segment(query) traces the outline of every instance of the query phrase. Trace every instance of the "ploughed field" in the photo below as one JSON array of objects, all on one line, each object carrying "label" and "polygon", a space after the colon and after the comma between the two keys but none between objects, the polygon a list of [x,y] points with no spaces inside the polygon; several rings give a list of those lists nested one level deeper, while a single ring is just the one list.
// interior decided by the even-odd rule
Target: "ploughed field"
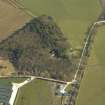
[{"label": "ploughed field", "polygon": [[13,5],[12,5],[7,1],[9,0],[0,0],[0,41],[6,38],[10,35],[12,34],[10,33],[12,33],[21,27],[28,21],[32,18],[24,13],[24,12],[17,8],[13,7]]}]

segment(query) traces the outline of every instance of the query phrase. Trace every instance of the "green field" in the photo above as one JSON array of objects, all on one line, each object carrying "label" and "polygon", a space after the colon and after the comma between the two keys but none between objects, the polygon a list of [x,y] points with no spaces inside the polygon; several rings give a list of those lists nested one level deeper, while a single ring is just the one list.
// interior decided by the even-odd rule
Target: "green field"
[{"label": "green field", "polygon": [[105,49],[104,44],[105,46],[105,26],[98,29],[99,30],[97,34],[96,33],[96,37],[92,52],[92,54],[89,60],[88,65],[89,65],[91,66],[87,66],[87,69],[83,80],[81,86],[78,98],[77,103],[76,105],[105,105]]},{"label": "green field", "polygon": [[73,47],[77,47],[81,45],[81,40],[82,42],[84,37],[83,37],[85,32],[86,32],[88,26],[92,21],[96,20],[96,19],[100,12],[100,8],[99,1],[97,0],[20,0],[24,5],[27,8],[31,11],[37,16],[44,14],[48,15],[53,16],[56,21],[62,30],[68,38],[70,41]]},{"label": "green field", "polygon": [[53,87],[52,89],[51,83],[45,82],[47,81],[39,80],[35,80],[33,81],[27,85],[24,86],[19,90],[15,104],[16,105],[60,105],[60,97],[56,97],[54,94]]}]

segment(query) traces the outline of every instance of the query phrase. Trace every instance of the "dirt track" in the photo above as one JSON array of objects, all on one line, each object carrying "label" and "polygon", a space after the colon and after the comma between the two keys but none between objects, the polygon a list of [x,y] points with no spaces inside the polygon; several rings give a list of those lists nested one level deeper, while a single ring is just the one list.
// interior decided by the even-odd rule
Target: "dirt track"
[{"label": "dirt track", "polygon": [[8,0],[0,0],[0,41],[6,38],[10,35],[12,34],[10,33],[12,33],[21,27],[32,18],[26,14],[21,10],[17,8],[16,8],[9,3]]},{"label": "dirt track", "polygon": [[105,9],[105,0],[100,0],[100,2],[103,8]]}]

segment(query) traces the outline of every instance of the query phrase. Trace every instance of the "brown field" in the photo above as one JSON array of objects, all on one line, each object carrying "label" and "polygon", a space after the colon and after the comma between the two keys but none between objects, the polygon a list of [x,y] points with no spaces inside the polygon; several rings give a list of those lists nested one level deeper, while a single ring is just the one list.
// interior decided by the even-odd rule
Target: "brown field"
[{"label": "brown field", "polygon": [[17,8],[9,3],[8,0],[0,0],[0,41],[6,38],[10,35],[12,34],[10,33],[12,33],[23,26],[23,25],[31,19],[31,17],[26,14],[21,10],[18,8]]},{"label": "brown field", "polygon": [[13,73],[15,73],[15,69],[11,63],[10,64],[9,60],[1,58],[0,59],[0,76],[9,76]]},{"label": "brown field", "polygon": [[[31,17],[29,15],[25,14],[25,12],[20,9],[15,7],[16,6],[10,5],[12,4],[8,1],[10,0],[0,0],[0,42],[6,38],[14,32],[20,28],[24,25],[25,25],[26,22],[30,21]],[[15,70],[13,66],[8,60],[0,59],[0,66],[5,66],[4,68],[0,68],[0,76],[3,75],[12,75],[10,74],[15,72]]]}]

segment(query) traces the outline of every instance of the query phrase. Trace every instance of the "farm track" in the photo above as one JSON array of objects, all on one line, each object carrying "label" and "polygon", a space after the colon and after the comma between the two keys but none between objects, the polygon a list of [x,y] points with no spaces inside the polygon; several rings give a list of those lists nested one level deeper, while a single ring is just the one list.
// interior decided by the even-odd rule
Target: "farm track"
[{"label": "farm track", "polygon": [[67,84],[69,82],[59,80],[48,78],[36,76],[31,76],[25,75],[27,76],[0,76],[0,78],[26,78],[35,77],[37,79],[42,80],[49,81],[62,84]]},{"label": "farm track", "polygon": [[38,17],[36,16],[28,9],[23,6],[25,5],[23,5],[19,2],[15,0],[7,0],[9,3],[10,4],[14,7],[20,9],[21,10],[33,18],[34,17]]},{"label": "farm track", "polygon": [[[96,34],[92,33],[97,31],[97,27],[95,26],[96,24],[95,25],[96,21],[90,28],[87,38],[87,39],[84,45],[83,49],[83,52],[80,60],[79,65],[77,69],[76,75],[75,75],[74,79],[79,81],[80,82],[82,80],[84,72],[84,70],[81,71],[80,68],[82,64],[84,61],[84,60],[88,60],[87,59],[87,57],[86,56],[85,53],[88,52],[90,53],[90,51],[92,44],[94,40],[95,35]],[[14,7],[20,9],[32,17],[37,17],[35,16],[26,8],[17,1],[12,0],[8,0],[9,3]],[[78,94],[78,91],[80,86],[76,86],[78,87],[74,86],[72,90],[73,90],[72,93],[71,97],[69,97],[69,101],[68,105],[75,105],[75,101]],[[46,78],[40,77],[39,78],[39,79],[46,80],[50,81],[51,80]],[[84,49],[85,48],[86,48],[88,44],[89,44],[89,47],[87,51],[85,50]],[[91,39],[91,42],[89,43],[87,43],[90,41]],[[104,22],[103,20],[102,24]],[[86,57],[86,58],[86,59],[84,58]]]},{"label": "farm track", "polygon": [[[77,69],[76,73],[74,77],[74,80],[76,80],[80,83],[82,79],[85,71],[85,67],[87,63],[88,58],[88,54],[90,57],[90,51],[92,47],[92,43],[93,44],[96,32],[98,29],[100,27],[104,25],[105,25],[105,13],[104,15],[105,12],[103,12],[103,15],[102,13],[100,19],[99,17],[97,21],[92,24],[88,30],[85,42],[84,43],[84,44],[81,56]],[[72,88],[71,92],[71,96],[68,97],[68,101],[67,105],[75,105],[76,104],[76,100],[77,98],[80,86],[80,84],[79,85],[75,84]],[[82,68],[81,70],[81,66],[84,66],[83,70]],[[102,17],[104,18],[101,18]]]}]

